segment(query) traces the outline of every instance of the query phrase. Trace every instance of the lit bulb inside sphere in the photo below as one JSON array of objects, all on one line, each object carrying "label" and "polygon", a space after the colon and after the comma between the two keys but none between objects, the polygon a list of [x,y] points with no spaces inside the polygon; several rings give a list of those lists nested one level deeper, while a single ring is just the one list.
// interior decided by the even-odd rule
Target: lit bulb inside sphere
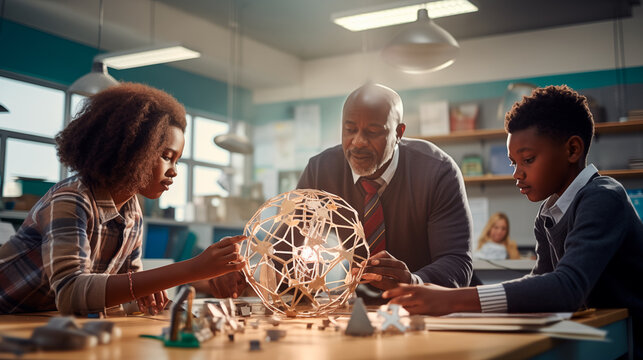
[{"label": "lit bulb inside sphere", "polygon": [[[274,312],[293,317],[309,317],[322,315],[333,311],[344,303],[355,289],[364,269],[358,265],[369,258],[369,249],[364,237],[364,231],[356,211],[340,197],[327,192],[309,189],[298,189],[275,196],[261,206],[245,226],[244,234],[248,238],[241,243],[241,253],[248,261],[243,270],[248,282],[266,306]],[[355,276],[350,272],[353,268],[360,269]]]}]

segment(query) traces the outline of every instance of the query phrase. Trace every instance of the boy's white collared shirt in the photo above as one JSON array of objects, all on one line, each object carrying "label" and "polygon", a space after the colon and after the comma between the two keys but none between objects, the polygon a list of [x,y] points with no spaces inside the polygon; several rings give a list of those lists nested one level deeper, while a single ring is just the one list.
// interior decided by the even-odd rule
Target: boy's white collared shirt
[{"label": "boy's white collared shirt", "polygon": [[554,224],[558,223],[562,218],[580,189],[589,181],[592,176],[598,172],[597,168],[591,163],[580,172],[560,197],[556,194],[551,195],[546,201],[541,211],[541,215],[544,215],[552,219]]}]

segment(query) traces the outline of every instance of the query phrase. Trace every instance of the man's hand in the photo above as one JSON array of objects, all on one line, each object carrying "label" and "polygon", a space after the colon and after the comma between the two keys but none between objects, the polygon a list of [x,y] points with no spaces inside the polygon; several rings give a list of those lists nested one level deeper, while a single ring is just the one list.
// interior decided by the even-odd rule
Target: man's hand
[{"label": "man's hand", "polygon": [[248,285],[246,281],[245,277],[241,271],[236,271],[224,275],[209,279],[208,283],[211,295],[218,298],[237,298]]},{"label": "man's hand", "polygon": [[[405,263],[395,258],[386,251],[381,251],[370,258],[366,264],[362,262],[361,267],[366,266],[361,279],[361,283],[369,283],[378,288],[385,290],[399,286],[401,284],[410,284],[412,281],[412,275]],[[360,270],[356,268],[352,269],[353,276]]]},{"label": "man's hand", "polygon": [[399,287],[385,291],[382,295],[383,298],[390,299],[390,303],[402,305],[411,314],[421,314],[437,316],[443,315],[455,312],[480,312],[481,310],[476,287],[460,288],[448,288],[432,284],[426,284],[424,285],[403,285]]}]

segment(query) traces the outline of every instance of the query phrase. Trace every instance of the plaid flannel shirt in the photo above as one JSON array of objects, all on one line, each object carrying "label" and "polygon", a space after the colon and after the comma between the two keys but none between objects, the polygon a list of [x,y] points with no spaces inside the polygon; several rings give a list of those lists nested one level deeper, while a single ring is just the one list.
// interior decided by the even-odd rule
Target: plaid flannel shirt
[{"label": "plaid flannel shirt", "polygon": [[16,234],[6,243],[0,247],[0,313],[32,312],[57,309],[66,314],[76,313],[81,314],[104,311],[106,283],[110,274],[141,270],[142,213],[136,196],[131,199],[118,212],[109,192],[101,189],[91,189],[82,182],[78,176],[73,176],[54,185],[31,210]]}]

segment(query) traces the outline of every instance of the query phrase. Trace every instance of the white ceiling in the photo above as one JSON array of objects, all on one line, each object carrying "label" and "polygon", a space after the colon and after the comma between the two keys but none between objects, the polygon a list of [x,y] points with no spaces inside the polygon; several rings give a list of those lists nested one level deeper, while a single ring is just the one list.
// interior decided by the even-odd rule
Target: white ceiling
[{"label": "white ceiling", "polygon": [[[330,22],[331,14],[396,1],[382,0],[103,0],[104,17],[100,45],[101,50],[118,51],[156,43],[179,41],[203,54],[202,58],[173,63],[172,66],[226,82],[230,75],[230,49],[229,13],[232,3],[239,8],[242,45],[240,85],[252,89],[289,86],[296,85],[302,65],[317,59],[356,53],[378,51],[406,25],[401,25],[353,33]],[[436,19],[436,23],[444,28],[459,40],[611,19],[618,16],[629,17],[635,0],[472,0],[479,8],[479,12]],[[11,20],[75,41],[94,47],[99,47],[99,0],[4,0],[4,17]]]}]

